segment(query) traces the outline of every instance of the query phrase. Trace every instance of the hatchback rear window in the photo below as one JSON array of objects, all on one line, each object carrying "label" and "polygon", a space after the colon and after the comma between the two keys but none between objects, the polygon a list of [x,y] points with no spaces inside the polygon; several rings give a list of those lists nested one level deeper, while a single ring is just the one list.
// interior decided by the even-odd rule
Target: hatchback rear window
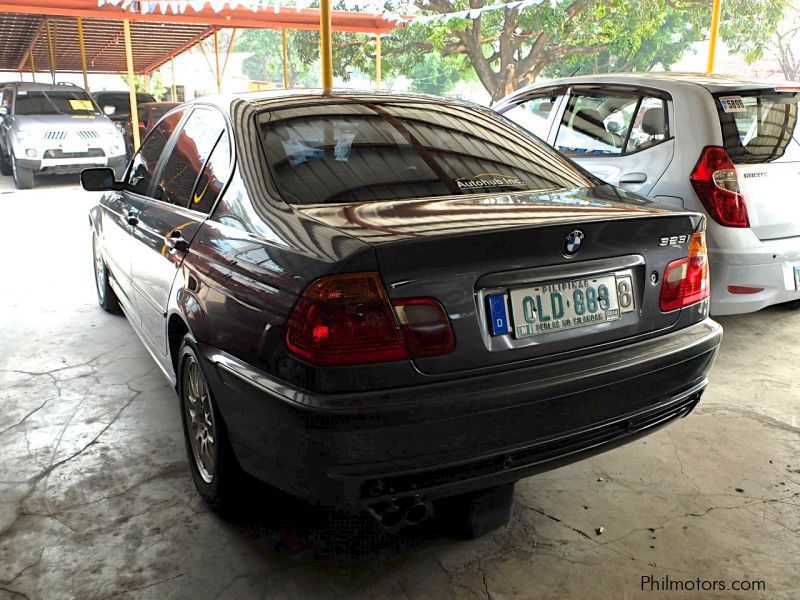
[{"label": "hatchback rear window", "polygon": [[735,164],[754,164],[778,161],[800,161],[800,145],[795,138],[798,115],[798,93],[779,93],[769,90],[719,94],[715,95],[723,136],[723,145]]},{"label": "hatchback rear window", "polygon": [[488,192],[497,193],[529,190],[546,191],[589,186],[594,183],[585,173],[503,118],[468,106],[441,104],[426,101],[376,102],[354,100],[340,103],[299,104],[292,107],[272,110],[258,115],[264,149],[273,179],[283,200],[293,204],[342,203]]}]

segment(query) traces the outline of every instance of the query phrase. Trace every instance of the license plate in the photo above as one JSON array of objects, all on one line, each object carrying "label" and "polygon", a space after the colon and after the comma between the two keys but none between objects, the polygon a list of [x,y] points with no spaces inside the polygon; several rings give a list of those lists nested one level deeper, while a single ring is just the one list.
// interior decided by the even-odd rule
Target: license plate
[{"label": "license plate", "polygon": [[800,266],[794,266],[794,273],[795,289],[799,291],[800,291]]},{"label": "license plate", "polygon": [[510,291],[510,298],[514,337],[521,338],[583,327],[617,320],[625,313],[633,311],[635,307],[635,301],[631,275],[627,273],[618,273],[610,275],[550,283]]},{"label": "license plate", "polygon": [[83,153],[87,152],[88,148],[87,143],[81,140],[68,140],[63,143],[62,147],[62,151],[66,153]]}]

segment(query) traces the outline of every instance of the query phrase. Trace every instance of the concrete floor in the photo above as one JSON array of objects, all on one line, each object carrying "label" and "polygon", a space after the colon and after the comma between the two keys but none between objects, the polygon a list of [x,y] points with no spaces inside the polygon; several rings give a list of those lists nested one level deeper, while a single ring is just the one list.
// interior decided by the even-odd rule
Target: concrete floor
[{"label": "concrete floor", "polygon": [[177,399],[126,322],[101,311],[95,303],[86,212],[94,197],[77,189],[74,179],[42,180],[36,190],[14,193],[10,178],[0,177],[0,265],[0,598],[353,598],[620,598],[700,598],[700,594],[641,592],[641,578],[724,581],[726,592],[702,594],[702,598],[733,598],[730,586],[735,579],[765,581],[766,592],[739,594],[743,598],[797,598],[800,576],[800,387],[797,383],[800,360],[800,305],[780,306],[752,315],[724,318],[725,339],[705,396],[696,413],[649,438],[590,460],[519,482],[512,523],[478,541],[460,542],[441,536],[433,525],[398,536],[377,536],[364,521],[345,528],[340,517],[293,506],[267,506],[255,488],[250,509],[228,522],[208,511],[193,491],[181,437]]}]

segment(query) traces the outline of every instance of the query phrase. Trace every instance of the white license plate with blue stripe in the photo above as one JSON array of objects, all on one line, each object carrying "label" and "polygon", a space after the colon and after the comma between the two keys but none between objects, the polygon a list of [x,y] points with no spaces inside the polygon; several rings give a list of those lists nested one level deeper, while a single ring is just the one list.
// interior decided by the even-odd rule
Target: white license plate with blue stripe
[{"label": "white license plate with blue stripe", "polygon": [[633,311],[636,305],[630,272],[602,276],[547,283],[525,288],[511,290],[508,297],[511,310],[512,323],[509,328],[515,339],[567,330],[621,319],[622,314]]}]

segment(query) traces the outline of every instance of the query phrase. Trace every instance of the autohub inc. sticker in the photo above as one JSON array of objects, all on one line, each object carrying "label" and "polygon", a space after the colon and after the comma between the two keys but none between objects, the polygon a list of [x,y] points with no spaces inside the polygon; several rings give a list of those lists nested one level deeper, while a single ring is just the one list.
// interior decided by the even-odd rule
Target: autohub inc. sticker
[{"label": "autohub inc. sticker", "polygon": [[476,190],[489,189],[501,187],[524,187],[525,183],[518,177],[499,174],[480,174],[472,177],[459,178],[454,180],[460,190]]}]

